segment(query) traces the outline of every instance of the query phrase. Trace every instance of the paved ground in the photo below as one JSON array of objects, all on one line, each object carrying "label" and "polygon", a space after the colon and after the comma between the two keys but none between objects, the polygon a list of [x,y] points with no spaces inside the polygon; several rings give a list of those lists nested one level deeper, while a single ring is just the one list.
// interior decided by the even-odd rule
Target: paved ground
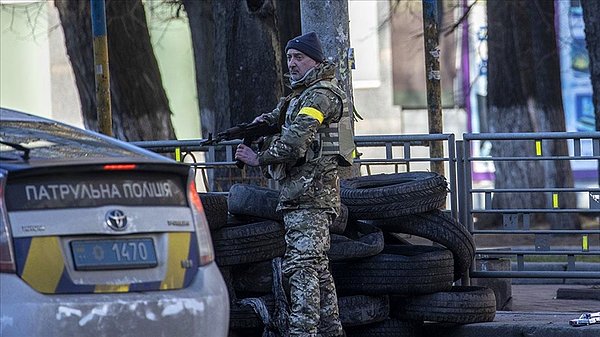
[{"label": "paved ground", "polygon": [[596,337],[600,336],[600,325],[598,324],[588,326],[576,327],[569,326],[568,321],[574,316],[568,313],[526,312],[510,312],[505,311],[497,313],[494,322],[468,324],[464,325],[453,325],[434,323],[429,323],[425,325],[424,336],[449,337]]},{"label": "paved ground", "polygon": [[449,337],[554,337],[600,337],[600,324],[580,327],[573,327],[569,325],[568,321],[579,316],[580,312],[593,312],[600,311],[600,300],[584,300],[556,299],[556,291],[560,288],[590,289],[592,285],[558,284],[545,285],[533,284],[512,284],[513,311],[498,311],[493,322],[458,325],[452,325],[436,323],[426,323],[424,336]]},{"label": "paved ground", "polygon": [[512,307],[513,311],[528,312],[577,312],[600,311],[600,301],[596,300],[583,300],[561,299],[556,299],[556,293],[558,288],[586,289],[590,289],[592,285],[558,284],[542,285],[512,284],[512,291],[513,300]]}]

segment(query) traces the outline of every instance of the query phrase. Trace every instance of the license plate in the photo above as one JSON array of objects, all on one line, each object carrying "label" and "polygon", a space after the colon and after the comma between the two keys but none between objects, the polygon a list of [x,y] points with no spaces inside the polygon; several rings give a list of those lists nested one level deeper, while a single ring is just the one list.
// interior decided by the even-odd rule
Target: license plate
[{"label": "license plate", "polygon": [[157,260],[153,240],[149,238],[142,238],[140,239],[93,240],[77,240],[70,243],[76,271],[77,270],[101,270],[120,269],[149,268],[157,265]]}]

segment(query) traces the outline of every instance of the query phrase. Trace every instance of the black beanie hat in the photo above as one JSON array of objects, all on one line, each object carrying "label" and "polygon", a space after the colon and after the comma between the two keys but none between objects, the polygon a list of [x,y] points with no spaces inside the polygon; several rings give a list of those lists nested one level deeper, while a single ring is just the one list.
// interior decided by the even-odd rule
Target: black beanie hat
[{"label": "black beanie hat", "polygon": [[317,62],[323,62],[324,58],[320,40],[315,32],[309,32],[309,33],[296,37],[287,42],[285,49],[286,54],[289,49],[295,49],[305,54]]}]

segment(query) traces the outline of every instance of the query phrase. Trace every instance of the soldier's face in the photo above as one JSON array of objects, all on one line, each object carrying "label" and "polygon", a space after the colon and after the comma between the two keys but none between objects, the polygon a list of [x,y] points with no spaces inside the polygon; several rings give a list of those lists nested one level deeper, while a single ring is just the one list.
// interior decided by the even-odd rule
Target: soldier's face
[{"label": "soldier's face", "polygon": [[305,54],[295,49],[289,49],[287,52],[287,64],[290,75],[292,80],[296,81],[300,79],[305,75],[307,71],[314,67],[318,63],[309,57]]}]

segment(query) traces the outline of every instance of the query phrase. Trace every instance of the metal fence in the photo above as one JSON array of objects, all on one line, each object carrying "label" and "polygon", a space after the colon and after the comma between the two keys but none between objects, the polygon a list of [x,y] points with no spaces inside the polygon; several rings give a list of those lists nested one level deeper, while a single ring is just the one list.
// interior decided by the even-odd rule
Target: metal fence
[{"label": "metal fence", "polygon": [[[600,278],[600,260],[592,260],[591,256],[600,257],[599,243],[598,206],[597,197],[600,193],[598,186],[598,165],[600,157],[600,133],[564,133],[555,133],[463,134],[463,140],[458,142],[457,170],[459,174],[459,219],[477,239],[484,236],[516,238],[502,241],[523,241],[523,237],[533,243],[525,246],[520,245],[494,249],[477,249],[478,254],[490,257],[507,257],[516,262],[511,270],[496,271],[484,270],[470,270],[470,277],[524,278]],[[526,175],[541,175],[539,186],[517,186],[501,187],[496,184],[477,186],[473,169],[483,163],[508,166],[523,166],[532,168]],[[577,166],[586,167],[591,179],[574,186],[566,182],[549,181],[551,177],[545,177],[543,172],[556,167],[561,160],[572,167]],[[533,262],[552,260],[551,256],[562,256],[566,261],[566,270],[539,270],[541,264]],[[480,148],[485,141],[508,150],[499,155],[487,156],[475,155],[473,150]],[[517,207],[497,207],[492,199],[503,194],[518,200],[533,201]],[[502,220],[499,228],[481,228],[474,219],[494,215]],[[551,155],[550,147],[559,146],[560,141],[569,154]],[[593,262],[591,270],[583,270],[577,266],[587,259]],[[587,227],[580,224],[582,217],[596,223]],[[538,223],[541,216],[549,216],[554,222]],[[572,165],[573,161],[581,165]]]},{"label": "metal fence", "polygon": [[[360,166],[361,175],[415,171],[429,171],[433,162],[442,161],[449,188],[446,210],[468,228],[477,242],[484,238],[501,238],[505,244],[498,248],[477,247],[476,256],[480,257],[509,259],[516,266],[507,270],[478,270],[474,262],[467,278],[549,278],[600,279],[600,226],[598,220],[600,213],[600,189],[598,185],[598,164],[600,160],[600,132],[586,133],[565,133],[463,134],[463,140],[455,140],[454,134],[435,134],[356,136],[355,140],[360,157],[354,161]],[[134,144],[160,153],[167,153],[179,161],[188,162],[196,171],[205,192],[212,192],[210,181],[214,171],[220,169],[238,170],[232,157],[239,141],[226,142],[215,146],[201,146],[202,140],[160,141],[134,142]],[[524,162],[539,163],[546,166],[557,161],[584,163],[592,180],[587,180],[585,185],[562,187],[541,179],[544,183],[540,186],[529,187],[515,186],[504,188],[497,187],[494,180],[494,165],[506,164],[518,166]],[[541,205],[522,207],[495,207],[494,198],[503,194],[546,201]],[[514,147],[518,152],[492,156],[480,154],[482,146],[491,143],[502,146],[501,142],[521,145]],[[556,259],[558,255],[566,262],[566,269],[557,271],[537,270],[531,268],[532,261]],[[582,216],[589,220],[584,226],[576,226],[572,223],[562,223],[567,229],[538,222],[538,218],[548,215],[578,221]],[[565,142],[571,154],[559,156],[547,154],[549,148],[558,142]],[[441,142],[444,149],[444,158],[430,158],[429,149],[433,142]],[[495,227],[481,228],[479,219],[486,217],[500,219],[500,224]],[[592,266],[592,270],[580,270],[581,259]],[[563,202],[569,196],[575,195],[575,204]],[[486,167],[484,179],[480,177],[479,167]],[[217,151],[222,153],[221,160],[215,160]],[[272,182],[264,181],[265,186],[272,186]],[[540,172],[525,172],[530,175]]]}]

